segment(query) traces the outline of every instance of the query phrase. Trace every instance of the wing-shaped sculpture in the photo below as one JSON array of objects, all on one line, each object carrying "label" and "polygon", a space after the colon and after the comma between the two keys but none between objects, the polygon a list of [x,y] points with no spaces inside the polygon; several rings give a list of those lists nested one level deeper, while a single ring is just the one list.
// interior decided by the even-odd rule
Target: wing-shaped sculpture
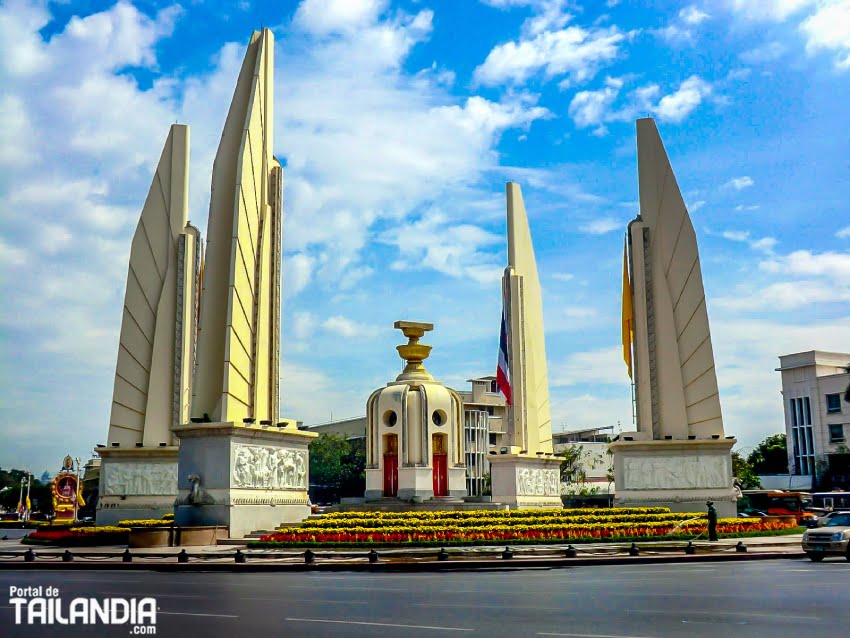
[{"label": "wing-shaped sculpture", "polygon": [[723,435],[723,426],[705,296],[695,232],[664,148],[654,120],[646,117],[637,121],[638,160],[641,216],[630,225],[633,287],[636,315],[635,335],[636,381],[638,404],[639,430],[653,433],[653,438]]},{"label": "wing-shaped sculpture", "polygon": [[512,396],[509,439],[511,444],[533,455],[538,452],[552,453],[551,423],[542,308],[542,295],[528,221],[519,185],[511,182],[506,184],[507,206],[508,264],[503,279],[503,292],[509,330],[508,346]]},{"label": "wing-shaped sculpture", "polygon": [[239,76],[214,163],[202,293],[193,415],[200,418],[206,413],[212,421],[243,423],[243,419],[278,420],[278,408],[282,170],[272,153],[273,133],[273,88],[274,40],[272,31],[266,29],[252,34]]},{"label": "wing-shaped sculpture", "polygon": [[189,414],[194,328],[194,294],[198,230],[187,225],[189,140],[188,126],[175,124],[171,127],[132,241],[114,386],[108,442],[123,445],[142,444],[155,447],[162,443],[172,444],[171,427],[182,422]]}]

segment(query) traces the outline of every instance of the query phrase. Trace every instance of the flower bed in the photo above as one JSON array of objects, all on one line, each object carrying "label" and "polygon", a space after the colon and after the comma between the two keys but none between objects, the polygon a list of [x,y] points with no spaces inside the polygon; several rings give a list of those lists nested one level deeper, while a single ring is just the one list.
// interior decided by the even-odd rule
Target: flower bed
[{"label": "flower bed", "polygon": [[86,527],[72,527],[67,529],[39,530],[28,535],[22,539],[22,543],[30,544],[73,546],[127,544],[129,529],[120,527],[108,526],[99,527],[88,526]]},{"label": "flower bed", "polygon": [[[657,539],[662,538],[690,538],[706,532],[708,521],[705,513],[672,513],[664,507],[598,510],[532,510],[453,512],[369,513],[335,513],[305,521],[300,527],[280,530],[249,544],[255,547],[393,545],[451,545],[516,543],[589,542]],[[724,535],[775,533],[795,527],[789,521],[729,518],[718,520],[718,533]]]}]

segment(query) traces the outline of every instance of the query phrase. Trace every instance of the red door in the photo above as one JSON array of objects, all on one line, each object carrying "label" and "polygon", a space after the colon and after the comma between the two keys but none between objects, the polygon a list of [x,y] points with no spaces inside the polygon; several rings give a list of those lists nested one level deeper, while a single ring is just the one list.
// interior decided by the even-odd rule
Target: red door
[{"label": "red door", "polygon": [[448,496],[448,489],[447,462],[448,454],[433,454],[433,491],[435,497]]},{"label": "red door", "polygon": [[398,442],[397,435],[393,434],[384,435],[383,474],[383,495],[386,497],[396,497],[398,493]]},{"label": "red door", "polygon": [[432,445],[433,489],[434,497],[444,496],[448,496],[448,477],[447,473],[448,461],[447,446],[445,445],[446,439],[445,435],[435,433],[432,437]]},{"label": "red door", "polygon": [[386,497],[396,497],[398,492],[398,456],[394,454],[385,454],[383,459],[384,463],[383,470],[383,495]]}]

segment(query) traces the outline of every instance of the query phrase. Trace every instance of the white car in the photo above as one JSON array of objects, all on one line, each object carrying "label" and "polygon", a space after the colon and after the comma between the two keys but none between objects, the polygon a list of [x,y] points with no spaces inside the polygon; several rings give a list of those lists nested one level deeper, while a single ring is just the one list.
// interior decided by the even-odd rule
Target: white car
[{"label": "white car", "polygon": [[822,560],[828,555],[844,555],[850,562],[850,512],[836,512],[825,526],[807,530],[802,536],[802,549],[812,561],[818,562]]}]

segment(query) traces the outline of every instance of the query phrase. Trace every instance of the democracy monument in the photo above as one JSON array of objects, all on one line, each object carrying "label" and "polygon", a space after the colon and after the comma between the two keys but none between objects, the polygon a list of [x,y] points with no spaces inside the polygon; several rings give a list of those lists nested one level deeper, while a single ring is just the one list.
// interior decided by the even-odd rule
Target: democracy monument
[{"label": "democracy monument", "polygon": [[[274,35],[268,28],[251,34],[214,161],[206,245],[188,218],[189,126],[171,125],[131,244],[107,443],[95,450],[102,460],[97,524],[108,525],[127,519],[159,519],[172,512],[177,526],[226,526],[234,538],[309,516],[309,444],[317,435],[300,430],[295,420],[280,417],[281,264],[283,231],[283,169],[273,154]],[[637,429],[611,442],[616,480],[616,506],[666,506],[676,511],[700,510],[707,499],[716,501],[721,516],[735,515],[730,451],[736,440],[724,434],[696,237],[653,119],[637,121],[640,215],[629,224],[624,257],[623,354],[635,387]],[[435,380],[423,365],[432,348],[418,341],[434,326],[428,322],[396,321],[409,343],[396,347],[406,366],[397,378],[371,394],[367,401],[365,508],[388,501],[412,508],[561,508],[560,458],[553,451],[541,289],[529,224],[519,184],[506,184],[508,258],[502,281],[503,316],[497,382],[507,401],[506,444],[490,453],[492,503],[465,503],[464,410],[460,394]]]}]

